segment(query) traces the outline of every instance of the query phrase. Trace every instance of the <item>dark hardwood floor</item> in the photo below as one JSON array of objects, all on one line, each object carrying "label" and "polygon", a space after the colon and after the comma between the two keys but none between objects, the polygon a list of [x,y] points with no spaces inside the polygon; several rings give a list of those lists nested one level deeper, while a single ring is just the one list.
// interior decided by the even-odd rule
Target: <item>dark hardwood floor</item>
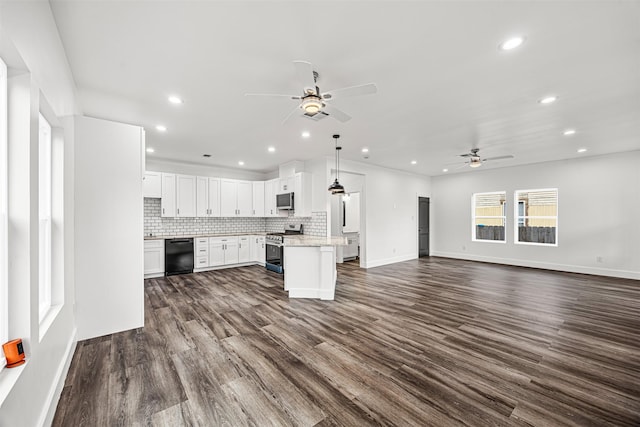
[{"label": "dark hardwood floor", "polygon": [[365,425],[438,426],[530,426],[640,426],[640,282],[635,281],[495,265],[431,257],[363,271],[354,262],[339,266],[336,301],[290,300],[282,289],[282,277],[257,266],[145,280],[145,327],[78,343],[53,424],[57,426],[228,425],[361,426]]}]

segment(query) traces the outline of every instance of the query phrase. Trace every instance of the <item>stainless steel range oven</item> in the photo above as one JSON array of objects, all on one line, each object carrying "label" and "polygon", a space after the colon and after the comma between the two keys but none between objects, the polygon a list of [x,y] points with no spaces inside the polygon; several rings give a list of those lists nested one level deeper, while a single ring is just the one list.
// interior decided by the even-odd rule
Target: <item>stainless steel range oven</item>
[{"label": "stainless steel range oven", "polygon": [[282,274],[284,273],[284,237],[287,235],[296,235],[303,234],[303,228],[302,224],[290,224],[285,227],[284,233],[271,233],[266,235],[265,242],[266,251],[265,264],[266,268],[272,271]]}]

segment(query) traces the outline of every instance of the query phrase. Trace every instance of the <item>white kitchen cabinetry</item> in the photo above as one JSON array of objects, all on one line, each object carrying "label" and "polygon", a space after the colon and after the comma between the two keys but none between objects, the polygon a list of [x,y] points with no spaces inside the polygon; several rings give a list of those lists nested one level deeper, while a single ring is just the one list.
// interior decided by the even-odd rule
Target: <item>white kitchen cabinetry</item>
[{"label": "white kitchen cabinetry", "polygon": [[284,178],[280,178],[278,181],[278,185],[277,194],[281,194],[294,192],[295,181],[295,177],[293,176],[289,176],[291,177]]},{"label": "white kitchen cabinetry", "polygon": [[250,262],[251,258],[250,257],[251,253],[250,242],[250,236],[240,236],[238,239],[238,263],[243,263]]},{"label": "white kitchen cabinetry", "polygon": [[308,173],[300,172],[295,174],[294,179],[294,217],[312,217],[312,175]]},{"label": "white kitchen cabinetry", "polygon": [[189,175],[176,175],[176,217],[196,217],[196,177]]},{"label": "white kitchen cabinetry", "polygon": [[194,268],[205,268],[209,266],[209,238],[205,237],[193,239],[195,240]]},{"label": "white kitchen cabinetry", "polygon": [[144,278],[164,276],[164,239],[155,239],[153,240],[144,240]]},{"label": "white kitchen cabinetry", "polygon": [[278,194],[280,186],[280,179],[273,179],[265,182],[264,201],[265,210],[264,215],[266,217],[274,217],[287,216],[289,211],[277,209],[276,200],[276,195]]},{"label": "white kitchen cabinetry", "polygon": [[265,264],[266,257],[265,246],[265,236],[250,236],[250,244],[251,250],[250,257],[250,261],[255,262],[261,265]]},{"label": "white kitchen cabinetry", "polygon": [[238,237],[211,237],[209,240],[209,266],[212,267],[230,264],[238,264]]},{"label": "white kitchen cabinetry", "polygon": [[176,217],[176,174],[162,173],[161,176],[162,180],[161,189],[161,217]]},{"label": "white kitchen cabinetry", "polygon": [[158,172],[152,172],[148,171],[144,173],[143,184],[143,197],[148,198],[162,198],[162,173]]},{"label": "white kitchen cabinetry", "polygon": [[208,177],[196,177],[196,217],[220,217],[220,179]]},{"label": "white kitchen cabinetry", "polygon": [[253,204],[252,192],[253,192],[252,182],[244,181],[222,179],[220,182],[221,187],[220,192],[221,216],[225,217],[252,216]]},{"label": "white kitchen cabinetry", "polygon": [[252,184],[252,217],[265,217],[265,181],[254,181]]}]

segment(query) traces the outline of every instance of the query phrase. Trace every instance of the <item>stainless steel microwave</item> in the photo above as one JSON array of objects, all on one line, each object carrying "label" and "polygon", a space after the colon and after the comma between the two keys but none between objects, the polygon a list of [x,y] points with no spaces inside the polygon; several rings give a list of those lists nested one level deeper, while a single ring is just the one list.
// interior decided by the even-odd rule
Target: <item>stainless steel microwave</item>
[{"label": "stainless steel microwave", "polygon": [[292,191],[291,193],[277,194],[276,197],[276,206],[278,209],[289,210],[293,210],[294,208],[294,194]]}]

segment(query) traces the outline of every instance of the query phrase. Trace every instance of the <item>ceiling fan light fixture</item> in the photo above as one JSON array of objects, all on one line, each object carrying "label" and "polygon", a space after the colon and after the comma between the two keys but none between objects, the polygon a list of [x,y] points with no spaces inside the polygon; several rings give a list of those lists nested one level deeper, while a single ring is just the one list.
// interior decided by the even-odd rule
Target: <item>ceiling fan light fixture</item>
[{"label": "ceiling fan light fixture", "polygon": [[308,114],[314,114],[318,113],[323,106],[323,104],[319,98],[315,96],[309,96],[304,98],[301,104],[301,108]]},{"label": "ceiling fan light fixture", "polygon": [[472,158],[469,165],[470,167],[475,168],[479,167],[482,165],[482,161],[478,158]]}]

